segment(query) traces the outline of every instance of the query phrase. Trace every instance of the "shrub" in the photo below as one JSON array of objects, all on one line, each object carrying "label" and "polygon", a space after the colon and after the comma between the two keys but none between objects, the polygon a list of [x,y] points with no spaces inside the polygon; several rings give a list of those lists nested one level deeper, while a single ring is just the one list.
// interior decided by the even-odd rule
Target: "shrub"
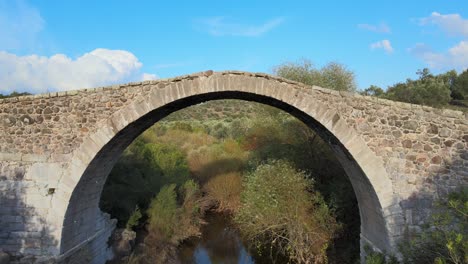
[{"label": "shrub", "polygon": [[397,258],[392,255],[388,255],[384,253],[374,251],[370,246],[366,244],[364,247],[365,255],[366,253],[365,262],[367,264],[398,264],[399,262]]},{"label": "shrub", "polygon": [[181,184],[187,180],[189,176],[188,164],[186,159],[184,153],[177,148],[173,146],[165,144],[153,143],[145,144],[138,152],[138,158],[143,162],[150,165],[152,168],[156,167],[160,169],[165,179],[164,183],[172,183]]},{"label": "shrub", "polygon": [[130,216],[126,224],[126,229],[131,230],[139,224],[139,220],[142,218],[142,214],[139,207],[137,205],[135,209],[133,212]]},{"label": "shrub", "polygon": [[283,161],[272,161],[267,164],[261,165],[253,172],[246,177],[241,199],[241,206],[239,212],[235,217],[235,221],[239,224],[242,233],[247,239],[261,245],[264,241],[269,241],[282,252],[298,263],[326,262],[326,249],[339,227],[320,194],[314,191],[312,183],[303,172],[297,171],[289,164]]},{"label": "shrub", "polygon": [[172,129],[176,130],[180,130],[190,132],[194,131],[190,123],[186,122],[180,122],[178,121],[173,123]]},{"label": "shrub", "polygon": [[229,172],[231,173],[221,174],[216,176],[208,180],[208,182],[204,185],[204,189],[209,197],[217,202],[219,211],[233,213],[237,212],[240,206],[240,196],[242,189],[242,175],[238,172]]},{"label": "shrub", "polygon": [[217,123],[213,128],[211,132],[211,135],[219,139],[223,139],[227,137],[228,135],[228,130],[224,123]]},{"label": "shrub", "polygon": [[180,187],[179,194],[181,203],[178,203],[178,197],[175,184],[165,185],[155,198],[151,202],[147,211],[148,219],[148,232],[149,230],[148,241],[157,240],[176,245],[181,241],[189,237],[199,235],[199,228],[202,223],[201,219],[202,211],[200,208],[200,201],[201,195],[198,185],[192,180],[188,180]]},{"label": "shrub", "polygon": [[175,184],[171,184],[163,187],[155,198],[151,202],[149,207],[147,211],[148,218],[148,230],[150,233],[159,235],[160,239],[166,241],[171,241],[175,231],[176,225],[174,224],[177,219],[177,195],[175,190],[176,186]]},{"label": "shrub", "polygon": [[425,226],[421,233],[409,242],[403,243],[400,247],[405,263],[438,263],[436,264],[450,263],[459,264],[468,262],[468,190],[466,188],[458,192],[454,192],[449,195],[447,200],[438,201],[436,205],[437,212],[432,215],[428,225]]}]

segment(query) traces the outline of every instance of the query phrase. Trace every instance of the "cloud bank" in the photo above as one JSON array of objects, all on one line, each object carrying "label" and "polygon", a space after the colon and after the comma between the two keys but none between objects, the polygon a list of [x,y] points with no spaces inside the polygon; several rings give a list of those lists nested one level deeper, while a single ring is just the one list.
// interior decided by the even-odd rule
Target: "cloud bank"
[{"label": "cloud bank", "polygon": [[411,54],[425,62],[431,68],[442,70],[448,70],[455,69],[460,71],[468,68],[468,19],[463,18],[461,15],[456,13],[452,14],[442,14],[434,11],[430,16],[419,19],[419,25],[425,27],[430,25],[435,26],[448,36],[461,38],[461,40],[445,51],[433,51],[431,47],[423,43],[419,43],[408,50]]},{"label": "cloud bank", "polygon": [[468,68],[468,41],[461,41],[456,45],[444,52],[435,52],[428,46],[422,43],[416,44],[413,48],[409,49],[410,53],[415,56],[422,60],[429,65],[430,68],[445,70],[455,69],[458,70],[464,70]]},{"label": "cloud bank", "polygon": [[451,36],[461,36],[468,37],[468,19],[464,19],[458,14],[446,14],[444,15],[437,12],[434,12],[428,17],[420,19],[420,25],[424,26],[427,25],[435,25],[442,29],[445,33]]},{"label": "cloud bank", "polygon": [[140,71],[142,64],[135,55],[127,51],[121,50],[96,49],[74,59],[62,54],[57,54],[49,57],[34,55],[24,56],[20,56],[0,50],[0,93],[7,94],[13,91],[23,92],[40,93],[55,91],[60,91],[94,87],[119,83],[152,79],[157,77],[153,74],[143,73]]}]

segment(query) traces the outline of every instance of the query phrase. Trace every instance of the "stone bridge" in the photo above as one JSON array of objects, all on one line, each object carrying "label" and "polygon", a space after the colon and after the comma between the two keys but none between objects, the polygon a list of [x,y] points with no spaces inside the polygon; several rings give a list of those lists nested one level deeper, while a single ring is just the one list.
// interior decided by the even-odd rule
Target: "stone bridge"
[{"label": "stone bridge", "polygon": [[222,99],[239,99],[267,104],[281,109],[299,118],[328,142],[348,174],[358,201],[361,219],[361,245],[368,244],[381,251],[395,252],[397,243],[410,232],[419,228],[431,211],[432,200],[460,186],[468,186],[468,115],[457,111],[436,109],[314,87],[259,73],[206,71],[201,73],[174,78],[106,87],[11,98],[0,100],[0,249],[19,259],[33,262],[47,259],[62,263],[68,263],[78,259],[78,263],[104,263],[110,254],[106,243],[115,224],[98,206],[102,189],[107,176],[123,150],[141,133],[160,119],[177,110],[209,100]]}]

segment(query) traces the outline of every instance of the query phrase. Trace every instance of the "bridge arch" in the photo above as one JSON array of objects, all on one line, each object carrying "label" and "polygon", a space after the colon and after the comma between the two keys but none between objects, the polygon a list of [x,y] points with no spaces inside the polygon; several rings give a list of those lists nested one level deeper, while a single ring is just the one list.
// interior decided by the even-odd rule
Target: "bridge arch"
[{"label": "bridge arch", "polygon": [[181,78],[153,87],[147,83],[148,93],[136,98],[130,103],[100,122],[98,129],[84,138],[79,148],[74,151],[66,173],[66,180],[60,182],[57,188],[67,192],[52,199],[53,207],[63,207],[63,216],[58,218],[61,226],[59,255],[65,259],[86,243],[93,243],[92,249],[97,263],[104,258],[108,230],[105,226],[112,224],[99,209],[99,202],[102,189],[108,175],[124,149],[139,135],[156,122],[171,113],[186,107],[206,101],[220,99],[238,99],[257,102],[273,106],[292,114],[318,133],[331,147],[347,173],[353,187],[359,206],[361,221],[361,244],[367,243],[380,250],[389,252],[393,251],[395,239],[399,235],[392,228],[401,210],[393,191],[393,184],[384,166],[383,160],[372,151],[361,136],[337,112],[328,105],[318,100],[303,85],[265,75],[208,72],[194,77]]}]

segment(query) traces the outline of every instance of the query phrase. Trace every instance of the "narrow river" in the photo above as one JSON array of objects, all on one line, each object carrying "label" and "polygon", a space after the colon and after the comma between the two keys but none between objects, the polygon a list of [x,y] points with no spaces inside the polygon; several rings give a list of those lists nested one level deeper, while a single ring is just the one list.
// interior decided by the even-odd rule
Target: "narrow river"
[{"label": "narrow river", "polygon": [[253,257],[248,251],[246,246],[241,240],[238,232],[233,226],[229,217],[219,214],[213,214],[206,215],[207,224],[203,226],[201,238],[192,239],[182,244],[179,248],[178,256],[183,263],[210,264],[216,264],[220,263],[227,264],[235,264],[240,263],[244,264],[256,263]]}]

